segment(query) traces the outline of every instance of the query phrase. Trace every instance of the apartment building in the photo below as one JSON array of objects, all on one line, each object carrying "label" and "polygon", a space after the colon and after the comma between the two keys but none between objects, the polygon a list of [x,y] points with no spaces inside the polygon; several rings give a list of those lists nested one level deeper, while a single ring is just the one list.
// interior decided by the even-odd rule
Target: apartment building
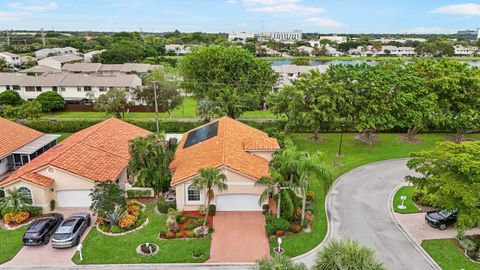
[{"label": "apartment building", "polygon": [[416,55],[415,48],[413,47],[407,47],[387,46],[383,46],[378,50],[373,48],[373,46],[359,46],[359,47],[352,49],[351,49],[347,52],[351,55],[356,55],[364,57],[381,56],[394,56],[401,57],[414,56]]},{"label": "apartment building", "polygon": [[46,48],[39,50],[35,51],[35,56],[37,59],[41,59],[46,58],[50,56],[54,56],[71,55],[80,55],[79,50],[75,48],[71,47],[65,47],[63,48]]},{"label": "apartment building", "polygon": [[279,75],[279,79],[276,84],[273,88],[273,92],[277,93],[286,86],[291,85],[293,81],[297,79],[301,74],[308,73],[312,71],[316,70],[322,73],[326,72],[328,68],[328,65],[310,66],[306,66],[294,65],[290,64],[288,65],[272,66],[272,69]]},{"label": "apartment building", "polygon": [[461,45],[456,45],[457,46],[454,46],[455,53],[454,51],[455,56],[473,56],[477,54],[479,50],[478,47],[468,46],[465,47]]},{"label": "apartment building", "polygon": [[273,40],[280,42],[287,43],[291,43],[302,40],[302,30],[295,30],[291,32],[264,32],[260,33],[238,32],[233,32],[228,35],[228,40],[231,42],[245,43],[248,38],[254,38],[260,41]]},{"label": "apartment building", "polygon": [[58,56],[54,56],[45,58],[38,61],[38,65],[45,66],[60,70],[64,64],[70,63],[79,62],[83,61],[83,57],[82,57],[75,55],[62,55]]}]

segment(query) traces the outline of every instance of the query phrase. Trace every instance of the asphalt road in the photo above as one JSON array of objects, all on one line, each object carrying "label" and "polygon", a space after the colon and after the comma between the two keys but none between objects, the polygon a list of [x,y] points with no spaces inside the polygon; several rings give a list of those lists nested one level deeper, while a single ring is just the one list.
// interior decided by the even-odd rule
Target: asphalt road
[{"label": "asphalt road", "polygon": [[354,169],[336,181],[327,199],[327,208],[330,216],[331,234],[335,239],[347,238],[356,240],[365,245],[374,249],[378,258],[382,261],[388,270],[402,270],[406,269],[413,270],[421,270],[434,269],[423,256],[403,234],[391,219],[389,212],[389,195],[397,186],[404,182],[404,176],[412,174],[406,166],[407,159],[393,160],[371,164]]}]

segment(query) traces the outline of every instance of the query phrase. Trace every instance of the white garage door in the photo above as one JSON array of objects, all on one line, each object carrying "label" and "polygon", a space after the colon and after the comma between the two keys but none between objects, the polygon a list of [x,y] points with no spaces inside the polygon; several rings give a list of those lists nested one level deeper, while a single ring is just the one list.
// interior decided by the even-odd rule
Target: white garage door
[{"label": "white garage door", "polygon": [[260,195],[233,194],[228,195],[221,195],[217,196],[216,201],[216,210],[219,211],[262,211],[261,207],[258,203]]},{"label": "white garage door", "polygon": [[89,195],[91,192],[91,190],[65,190],[63,191],[58,191],[57,194],[57,201],[58,207],[90,207],[91,203],[91,198]]}]

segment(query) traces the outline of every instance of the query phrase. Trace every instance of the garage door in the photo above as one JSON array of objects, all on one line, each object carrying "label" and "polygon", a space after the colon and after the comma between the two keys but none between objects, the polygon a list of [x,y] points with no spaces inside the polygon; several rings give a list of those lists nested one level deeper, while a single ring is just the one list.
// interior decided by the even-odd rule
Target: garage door
[{"label": "garage door", "polygon": [[221,195],[217,196],[216,201],[216,206],[217,211],[262,211],[261,207],[258,203],[260,195],[230,194],[232,195]]},{"label": "garage door", "polygon": [[65,190],[63,191],[58,191],[57,194],[57,202],[59,207],[90,207],[91,203],[91,199],[89,195],[92,192],[89,190]]}]

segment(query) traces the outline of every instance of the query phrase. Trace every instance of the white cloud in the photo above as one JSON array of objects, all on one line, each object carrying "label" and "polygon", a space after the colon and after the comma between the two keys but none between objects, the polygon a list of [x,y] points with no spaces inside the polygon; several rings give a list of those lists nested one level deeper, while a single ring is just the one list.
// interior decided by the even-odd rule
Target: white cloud
[{"label": "white cloud", "polygon": [[0,11],[0,22],[9,22],[20,21],[20,17],[25,14],[24,13],[14,12],[4,12]]},{"label": "white cloud", "polygon": [[464,4],[452,5],[449,5],[440,7],[432,11],[435,13],[451,14],[460,15],[476,16],[480,16],[480,4],[468,3]]},{"label": "white cloud", "polygon": [[338,21],[336,21],[332,19],[324,17],[311,17],[313,18],[309,18],[305,19],[305,22],[318,26],[323,27],[339,27],[344,26],[344,24]]},{"label": "white cloud", "polygon": [[237,2],[237,0],[227,0],[226,3],[231,4],[236,4]]},{"label": "white cloud", "polygon": [[304,0],[243,0],[244,5],[247,6],[247,11],[255,12],[270,13],[276,14],[281,13],[293,14],[300,15],[307,15],[316,14],[324,12],[324,9],[320,7],[303,5],[299,4]]},{"label": "white cloud", "polygon": [[55,2],[51,2],[43,4],[37,3],[39,2],[29,3],[31,4],[14,2],[8,4],[8,7],[15,9],[26,11],[44,11],[53,9],[57,8],[57,4]]},{"label": "white cloud", "polygon": [[415,27],[417,28],[408,29],[404,31],[405,33],[412,34],[438,34],[447,32],[446,30],[440,27]]}]

